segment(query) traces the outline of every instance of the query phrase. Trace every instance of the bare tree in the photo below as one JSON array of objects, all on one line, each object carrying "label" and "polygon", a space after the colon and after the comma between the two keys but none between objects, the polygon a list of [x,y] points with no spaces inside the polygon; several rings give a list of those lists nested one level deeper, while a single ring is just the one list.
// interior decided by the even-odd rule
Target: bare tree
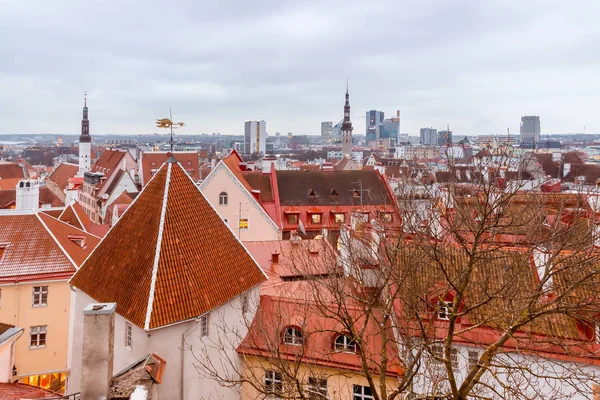
[{"label": "bare tree", "polygon": [[[596,291],[600,284],[595,210],[590,205],[594,189],[581,187],[569,193],[547,194],[539,191],[540,184],[521,168],[525,163],[515,163],[513,154],[502,153],[466,167],[450,162],[443,182],[423,178],[415,170],[404,173],[404,182],[398,189],[398,208],[403,230],[391,230],[387,220],[353,218],[337,232],[326,232],[322,240],[281,242],[277,258],[267,266],[272,277],[262,289],[256,316],[247,319],[249,330],[234,342],[205,344],[222,349],[236,347],[238,356],[231,359],[210,360],[198,355],[198,372],[238,389],[247,397],[315,398],[394,399],[398,398],[501,399],[593,398],[600,376],[600,329],[600,300]],[[219,328],[228,331],[225,322]]]}]

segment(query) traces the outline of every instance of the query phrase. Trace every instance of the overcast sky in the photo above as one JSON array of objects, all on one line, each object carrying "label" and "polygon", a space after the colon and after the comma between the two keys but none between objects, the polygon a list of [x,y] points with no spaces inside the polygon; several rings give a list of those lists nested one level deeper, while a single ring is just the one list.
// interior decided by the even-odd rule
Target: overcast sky
[{"label": "overcast sky", "polygon": [[91,133],[145,133],[155,131],[153,121],[166,116],[171,105],[175,119],[187,122],[184,133],[242,133],[245,119],[266,119],[268,132],[320,133],[320,121],[339,121],[342,117],[346,77],[349,81],[354,133],[364,133],[365,113],[368,109],[384,110],[388,116],[401,109],[401,131],[417,134],[421,126],[450,127],[457,134],[517,133],[521,115],[540,115],[542,133],[591,132],[600,133],[600,1],[450,0],[363,0],[310,0],[130,1],[0,0],[0,132],[31,133],[79,133],[84,89],[89,92]]}]

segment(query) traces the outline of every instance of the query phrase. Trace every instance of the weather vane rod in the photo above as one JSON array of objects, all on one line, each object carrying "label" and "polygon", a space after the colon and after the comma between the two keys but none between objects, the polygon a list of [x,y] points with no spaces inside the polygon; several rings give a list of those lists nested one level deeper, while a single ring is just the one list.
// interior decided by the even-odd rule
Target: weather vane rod
[{"label": "weather vane rod", "polygon": [[174,134],[173,129],[184,126],[186,124],[183,122],[175,122],[177,123],[172,122],[172,110],[170,106],[169,111],[169,118],[157,119],[156,124],[157,127],[166,129],[170,129],[170,136],[169,143],[170,149],[168,162],[175,162],[175,158],[173,156],[173,150],[175,142],[174,141]]}]

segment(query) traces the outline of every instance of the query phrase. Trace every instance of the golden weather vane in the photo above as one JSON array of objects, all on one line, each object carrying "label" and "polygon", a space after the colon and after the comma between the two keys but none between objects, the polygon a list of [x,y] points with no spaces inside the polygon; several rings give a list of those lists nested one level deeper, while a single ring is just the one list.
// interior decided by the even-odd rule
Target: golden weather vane
[{"label": "golden weather vane", "polygon": [[176,128],[185,126],[185,122],[172,122],[172,113],[170,107],[169,112],[170,117],[168,118],[156,119],[156,127],[161,128],[170,129],[170,141],[169,139],[170,150],[171,154],[173,151],[174,142],[173,135],[173,129],[178,129]]}]

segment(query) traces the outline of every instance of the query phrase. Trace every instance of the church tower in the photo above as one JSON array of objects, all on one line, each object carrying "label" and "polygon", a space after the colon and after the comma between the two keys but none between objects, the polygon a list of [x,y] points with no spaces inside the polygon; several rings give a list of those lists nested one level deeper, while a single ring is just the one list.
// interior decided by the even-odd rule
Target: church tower
[{"label": "church tower", "polygon": [[87,108],[87,93],[84,98],[83,117],[81,125],[81,134],[79,138],[79,168],[77,176],[83,176],[85,172],[89,172],[91,164],[91,137],[89,133],[88,106]]},{"label": "church tower", "polygon": [[350,109],[349,98],[348,83],[345,98],[344,117],[341,129],[342,145],[342,158],[350,157],[352,150],[352,132],[353,128],[350,119]]}]

